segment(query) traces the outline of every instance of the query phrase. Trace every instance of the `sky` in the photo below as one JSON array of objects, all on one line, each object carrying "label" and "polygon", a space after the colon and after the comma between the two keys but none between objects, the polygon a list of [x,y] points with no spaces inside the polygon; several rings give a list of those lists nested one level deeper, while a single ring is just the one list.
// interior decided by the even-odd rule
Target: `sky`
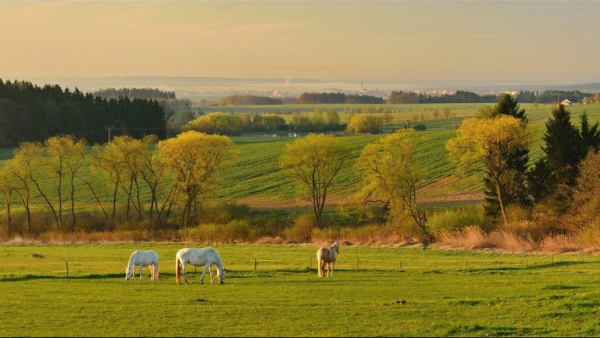
[{"label": "sky", "polygon": [[0,79],[27,79],[37,77],[177,76],[240,78],[319,79],[365,80],[384,79],[401,82],[456,83],[541,83],[570,84],[600,82],[600,44],[596,35],[600,32],[600,1],[252,1],[46,1],[0,1]]}]

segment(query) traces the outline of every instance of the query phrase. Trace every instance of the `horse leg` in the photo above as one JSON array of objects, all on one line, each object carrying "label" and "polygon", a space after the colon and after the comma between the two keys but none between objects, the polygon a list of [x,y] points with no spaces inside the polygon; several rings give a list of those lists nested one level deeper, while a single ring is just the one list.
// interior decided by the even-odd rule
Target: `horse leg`
[{"label": "horse leg", "polygon": [[141,281],[143,277],[142,270],[142,266],[140,263],[139,267],[139,271],[140,279]]},{"label": "horse leg", "polygon": [[335,262],[335,261],[331,263],[331,276],[333,277]]},{"label": "horse leg", "polygon": [[211,284],[214,284],[213,273],[213,269],[211,264],[209,267],[209,272],[211,280]]},{"label": "horse leg", "polygon": [[151,281],[154,281],[155,279],[155,267],[153,262],[149,267],[151,271]]},{"label": "horse leg", "polygon": [[186,276],[186,268],[187,264],[183,265],[182,263],[181,272],[181,273],[184,279],[185,284],[189,284],[187,279]]},{"label": "horse leg", "polygon": [[[208,264],[206,264],[200,278],[200,283],[203,284],[203,279],[208,269],[210,269],[210,265]],[[212,270],[211,272],[211,280],[212,278]]]},{"label": "horse leg", "polygon": [[184,280],[185,284],[189,284],[187,279],[186,276],[185,268],[182,268],[182,273]]}]

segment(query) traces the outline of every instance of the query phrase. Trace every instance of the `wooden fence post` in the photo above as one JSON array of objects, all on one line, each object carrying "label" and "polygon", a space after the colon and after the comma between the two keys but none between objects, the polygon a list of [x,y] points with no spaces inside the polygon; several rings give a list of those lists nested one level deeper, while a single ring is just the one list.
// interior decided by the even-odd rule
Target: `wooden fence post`
[{"label": "wooden fence post", "polygon": [[257,267],[257,261],[255,257],[254,262],[254,270],[256,273]]},{"label": "wooden fence post", "polygon": [[67,279],[69,276],[68,262],[65,262],[66,274]]}]

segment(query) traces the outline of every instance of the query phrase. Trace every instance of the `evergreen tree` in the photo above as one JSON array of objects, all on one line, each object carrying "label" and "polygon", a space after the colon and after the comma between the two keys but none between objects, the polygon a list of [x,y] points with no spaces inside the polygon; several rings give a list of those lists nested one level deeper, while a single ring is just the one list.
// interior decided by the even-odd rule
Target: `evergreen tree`
[{"label": "evergreen tree", "polygon": [[[519,149],[511,154],[507,154],[506,162],[507,166],[506,170],[513,170],[517,174],[513,177],[516,182],[507,182],[502,190],[507,192],[503,199],[505,205],[518,205],[528,207],[532,205],[531,201],[528,196],[528,192],[526,186],[527,177],[526,175],[529,158],[529,148],[525,147]],[[518,101],[509,94],[505,94],[500,97],[491,114],[492,118],[502,115],[508,115],[520,119],[522,123],[523,128],[526,128],[527,120],[525,110],[520,108]],[[500,215],[500,206],[496,190],[493,186],[492,180],[488,177],[484,177],[484,192],[486,202],[484,206],[485,214],[492,222],[496,222]]]},{"label": "evergreen tree", "polygon": [[577,169],[580,159],[580,154],[579,147],[581,143],[579,139],[579,132],[576,127],[571,122],[570,113],[563,105],[559,105],[557,108],[553,109],[551,118],[546,123],[546,131],[543,137],[546,146],[542,148],[546,157],[546,161],[548,165],[550,182],[553,190],[559,184],[565,184],[569,186],[573,186],[575,182],[575,177],[577,173]]},{"label": "evergreen tree", "polygon": [[546,124],[546,131],[543,137],[545,144],[542,148],[545,156],[537,161],[534,168],[530,171],[528,177],[530,192],[537,204],[543,200],[554,205],[555,209],[561,214],[565,213],[571,194],[571,189],[575,186],[580,164],[590,149],[597,151],[600,144],[600,134],[598,122],[590,127],[586,111],[581,116],[581,129],[579,130],[571,121],[570,111],[566,109],[564,105],[560,105],[552,111],[552,116]]},{"label": "evergreen tree", "polygon": [[588,119],[587,113],[585,110],[580,117],[581,124],[580,135],[580,139],[581,143],[579,147],[580,153],[580,160],[583,160],[587,155],[589,150],[591,149],[595,151],[598,151],[600,147],[600,135],[599,124],[600,122],[596,122],[594,125],[590,126]]}]

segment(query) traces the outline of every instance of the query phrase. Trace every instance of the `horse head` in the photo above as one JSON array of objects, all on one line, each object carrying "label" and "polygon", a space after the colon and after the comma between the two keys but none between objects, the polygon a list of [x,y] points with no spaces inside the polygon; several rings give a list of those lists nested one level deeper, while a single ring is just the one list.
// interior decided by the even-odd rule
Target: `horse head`
[{"label": "horse head", "polygon": [[129,267],[127,267],[126,270],[126,280],[128,280],[132,278],[133,276],[133,270]]},{"label": "horse head", "polygon": [[224,284],[225,274],[226,270],[224,269],[223,268],[221,272],[221,270],[217,269],[217,275],[220,284]]},{"label": "horse head", "polygon": [[336,243],[332,244],[331,248],[336,252],[336,255],[339,254],[339,244],[338,242],[334,242]]}]

